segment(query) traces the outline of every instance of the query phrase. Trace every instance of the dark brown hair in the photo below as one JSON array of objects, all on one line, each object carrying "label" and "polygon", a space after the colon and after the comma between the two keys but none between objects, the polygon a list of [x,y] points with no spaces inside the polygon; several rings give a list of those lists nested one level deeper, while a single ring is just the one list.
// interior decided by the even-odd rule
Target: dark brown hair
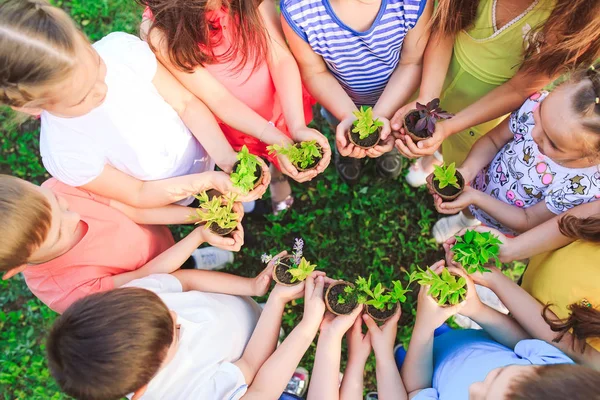
[{"label": "dark brown hair", "polygon": [[533,371],[524,375],[513,382],[505,396],[506,399],[514,400],[600,400],[600,372],[594,370],[583,366],[571,364],[556,364],[532,367]]},{"label": "dark brown hair", "polygon": [[558,225],[561,233],[568,237],[592,242],[596,243],[600,243],[600,217],[596,216],[584,218],[580,218],[570,215],[565,215],[559,219]]},{"label": "dark brown hair", "polygon": [[596,338],[600,337],[600,312],[588,304],[579,304],[575,303],[568,306],[570,313],[568,318],[561,320],[548,316],[550,310],[551,304],[547,304],[542,311],[542,315],[546,323],[550,326],[551,330],[559,334],[552,341],[556,343],[560,342],[566,334],[570,332],[573,337],[572,346],[574,350],[577,344],[581,352],[585,350],[586,339],[591,338]]},{"label": "dark brown hair", "polygon": [[[524,62],[521,69],[529,73],[544,73],[549,77],[553,77],[563,72],[581,65],[590,66],[600,55],[600,0],[558,0],[546,22],[533,28],[528,35],[528,39],[531,43],[524,52]],[[461,30],[470,28],[474,22],[480,0],[439,0],[439,4],[433,15],[431,23],[433,33],[437,35],[452,35],[457,33]]]},{"label": "dark brown hair", "polygon": [[2,240],[0,240],[0,271],[6,271],[25,264],[34,252],[45,240],[51,225],[52,217],[51,207],[44,195],[31,184],[18,178],[6,175],[0,175],[0,228],[2,232]]},{"label": "dark brown hair", "polygon": [[155,293],[139,288],[123,288],[95,294],[79,300],[69,307],[62,316],[57,319],[50,332],[47,343],[47,352],[50,371],[64,392],[80,400],[104,400],[119,399],[149,383],[160,367],[173,340],[174,330],[174,322],[167,307]]},{"label": "dark brown hair", "polygon": [[211,33],[213,28],[207,18],[207,4],[215,1],[207,0],[135,0],[150,9],[153,15],[153,22],[149,32],[156,28],[163,33],[167,42],[169,56],[172,63],[182,71],[192,72],[195,67],[210,64],[225,63],[239,60],[233,69],[238,71],[251,62],[254,68],[258,67],[267,54],[267,44],[266,33],[261,16],[258,9],[263,0],[224,0],[220,1],[223,8],[227,10],[230,18],[237,22],[227,26],[232,32],[232,36],[236,38],[226,53],[221,55],[216,55],[213,48],[219,43],[214,43]]},{"label": "dark brown hair", "polygon": [[64,79],[72,70],[76,63],[75,57],[76,37],[83,37],[67,14],[63,10],[52,6],[45,0],[1,0],[0,5],[0,73],[0,102],[6,105],[16,107],[37,107],[49,99],[51,87]]}]

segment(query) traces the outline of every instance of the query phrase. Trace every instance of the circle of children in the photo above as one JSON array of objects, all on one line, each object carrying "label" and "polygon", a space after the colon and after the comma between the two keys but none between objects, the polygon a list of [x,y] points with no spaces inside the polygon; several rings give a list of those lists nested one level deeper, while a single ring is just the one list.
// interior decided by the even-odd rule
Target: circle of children
[{"label": "circle of children", "polygon": [[[320,330],[308,399],[361,399],[366,358],[374,351],[379,399],[600,399],[600,201],[600,72],[593,65],[600,55],[600,0],[281,0],[279,12],[273,0],[138,0],[146,9],[140,17],[140,37],[116,31],[92,45],[66,13],[43,0],[3,0],[0,5],[1,103],[41,119],[40,147],[44,166],[53,177],[40,187],[10,176],[0,176],[1,264],[5,280],[21,272],[33,294],[60,314],[46,341],[50,371],[64,392],[78,399],[278,399],[307,349]],[[418,295],[415,326],[400,370],[404,349],[393,349],[406,282],[385,288],[363,279],[339,283],[316,269],[296,251],[275,255],[255,279],[210,270],[179,269],[202,243],[237,252],[244,243],[242,217],[270,187],[274,213],[293,206],[288,177],[298,182],[308,182],[326,169],[333,153],[338,174],[351,185],[361,176],[367,159],[396,191],[402,156],[417,159],[406,177],[410,186],[428,185],[438,212],[452,215],[437,221],[432,234],[446,248],[446,259],[409,276]],[[285,303],[304,296],[304,313],[301,321],[277,347]],[[484,261],[496,258],[503,262],[530,259],[520,286]],[[308,128],[315,99],[336,135],[334,146],[317,130]],[[456,313],[469,318],[484,329],[435,330]],[[202,222],[176,245],[166,225]],[[481,302],[485,286],[498,296],[508,315]],[[340,383],[341,345],[344,334],[350,351]],[[264,296],[274,278],[276,282],[262,310],[250,296]],[[549,92],[542,90],[560,76],[564,82]]]}]

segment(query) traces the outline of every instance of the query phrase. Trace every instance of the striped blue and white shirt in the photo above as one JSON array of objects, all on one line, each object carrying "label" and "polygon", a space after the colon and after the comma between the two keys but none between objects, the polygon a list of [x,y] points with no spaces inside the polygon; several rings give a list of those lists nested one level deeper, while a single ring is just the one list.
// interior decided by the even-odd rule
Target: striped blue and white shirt
[{"label": "striped blue and white shirt", "polygon": [[355,31],[340,20],[335,13],[329,0],[281,0],[281,11],[288,24],[298,35],[310,45],[314,52],[322,57],[331,71],[356,105],[367,105],[372,106],[377,102],[392,74],[398,65],[405,36],[416,24],[423,11],[427,0],[383,0],[378,15],[369,30],[362,32]]}]

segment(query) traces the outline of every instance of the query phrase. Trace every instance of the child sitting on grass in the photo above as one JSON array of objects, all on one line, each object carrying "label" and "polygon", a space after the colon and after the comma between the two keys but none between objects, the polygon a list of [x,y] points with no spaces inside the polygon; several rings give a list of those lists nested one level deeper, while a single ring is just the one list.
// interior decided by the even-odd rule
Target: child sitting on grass
[{"label": "child sitting on grass", "polygon": [[600,199],[600,73],[593,68],[586,71],[579,71],[567,82],[561,85],[549,94],[545,92],[535,94],[526,101],[523,106],[489,133],[477,141],[459,170],[467,183],[472,182],[456,200],[444,203],[438,196],[434,196],[438,211],[447,214],[454,214],[468,207],[473,217],[462,213],[439,220],[433,228],[434,237],[441,244],[463,228],[481,223],[512,235],[524,232],[578,205]]},{"label": "child sitting on grass", "polygon": [[[314,337],[322,320],[325,309],[323,298],[324,273],[316,272],[301,284],[289,287],[278,285],[273,289],[258,321],[259,306],[251,299],[214,293],[257,295],[256,286],[263,294],[267,290],[274,265],[272,261],[256,279],[236,277],[218,272],[198,271],[178,271],[171,275],[155,275],[132,282],[127,287],[88,297],[72,305],[55,323],[50,333],[47,346],[50,371],[66,394],[82,400],[111,400],[130,395],[134,399],[220,400],[225,399],[261,400],[278,398]],[[302,320],[276,350],[284,307],[287,302],[300,297],[304,292],[304,312]]]},{"label": "child sitting on grass", "polygon": [[[180,267],[195,251],[200,244],[206,242],[227,250],[238,251],[243,243],[243,231],[240,223],[232,238],[221,237],[200,226],[175,245],[168,227],[156,225],[191,223],[192,209],[183,206],[172,205],[151,209],[137,209],[78,188],[68,186],[54,179],[48,180],[40,187],[15,177],[0,174],[0,226],[4,238],[0,243],[0,272],[5,272],[3,280],[22,272],[29,288],[40,300],[57,312],[63,312],[71,303],[84,296],[118,287],[132,280],[155,273],[169,273]],[[209,175],[203,175],[205,188],[210,187]],[[243,214],[242,206],[235,206],[241,221]],[[214,249],[215,256],[222,255]],[[225,252],[228,259],[231,253]]]},{"label": "child sitting on grass", "polygon": [[[177,202],[188,206],[204,181],[203,173],[208,173],[220,193],[237,192],[226,173],[212,171],[215,162],[225,171],[230,172],[237,156],[228,144],[215,119],[203,103],[190,93],[159,63],[147,44],[136,37],[122,32],[112,33],[92,45],[65,12],[43,0],[7,0],[0,3],[0,57],[3,61],[0,73],[0,102],[18,111],[41,118],[40,151],[44,165],[50,174],[62,182],[140,208],[158,207]],[[263,184],[239,200],[248,201],[258,198],[264,193],[269,180],[268,170],[263,162],[265,172]],[[210,137],[200,145],[193,134],[200,138]]]},{"label": "child sitting on grass", "polygon": [[[419,293],[415,325],[401,373],[407,392],[412,400],[457,399],[482,400],[486,399],[537,400],[587,400],[597,397],[600,380],[600,373],[584,367],[574,365],[570,358],[553,346],[543,341],[534,339],[512,318],[482,304],[477,295],[473,281],[459,268],[451,267],[450,272],[463,276],[467,283],[466,299],[456,306],[442,307],[428,294],[429,287],[423,285]],[[455,313],[460,313],[471,318],[482,326],[484,330],[453,330],[434,338],[434,330]],[[442,260],[431,268],[438,273],[444,264]]]}]

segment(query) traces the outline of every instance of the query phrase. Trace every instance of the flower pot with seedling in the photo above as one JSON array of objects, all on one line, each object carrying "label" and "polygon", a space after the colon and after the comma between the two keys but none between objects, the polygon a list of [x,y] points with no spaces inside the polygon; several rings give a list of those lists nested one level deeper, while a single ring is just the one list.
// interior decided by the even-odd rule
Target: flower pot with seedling
[{"label": "flower pot with seedling", "polygon": [[203,223],[214,233],[221,236],[227,236],[235,229],[238,224],[238,216],[233,210],[235,198],[230,198],[225,201],[222,196],[213,196],[211,199],[205,191],[199,195],[194,196],[200,201],[200,207],[196,211],[198,219],[197,224]]},{"label": "flower pot with seedling", "polygon": [[349,282],[343,281],[339,281],[329,286],[325,294],[325,303],[328,310],[335,315],[350,315],[360,304],[356,295],[355,285]]},{"label": "flower pot with seedling", "polygon": [[349,140],[356,146],[364,149],[368,149],[374,147],[379,143],[381,136],[381,130],[384,124],[377,118],[373,119],[373,112],[371,107],[362,106],[360,110],[353,112],[354,116],[358,119],[354,120],[353,126],[348,133]]},{"label": "flower pot with seedling", "polygon": [[500,267],[499,253],[502,242],[497,236],[489,232],[480,232],[473,230],[468,230],[461,236],[456,236],[456,242],[452,248],[454,255],[453,260],[461,264],[468,274],[472,274],[478,272],[492,272],[484,266],[492,259],[495,260],[495,266]]},{"label": "flower pot with seedling", "polygon": [[404,289],[400,281],[392,281],[393,289],[391,290],[378,283],[372,288],[371,275],[367,281],[360,276],[356,282],[358,288],[362,291],[366,298],[366,313],[378,322],[385,322],[394,315],[401,303],[406,302],[406,293],[410,290]]},{"label": "flower pot with seedling", "polygon": [[427,294],[433,298],[440,306],[445,307],[453,306],[459,304],[466,299],[467,291],[467,283],[465,278],[459,275],[450,272],[447,268],[443,268],[439,275],[429,269],[423,270],[419,269],[409,275],[409,285],[415,281],[422,286],[430,286]]},{"label": "flower pot with seedling", "polygon": [[[275,260],[275,264],[272,275],[274,280],[279,284],[287,286],[293,286],[299,284],[308,278],[318,265],[312,264],[303,257],[303,247],[304,243],[302,239],[295,239],[294,252],[290,255]],[[263,254],[262,260],[265,264],[269,262],[273,259],[270,255]]]},{"label": "flower pot with seedling", "polygon": [[465,181],[460,171],[456,170],[455,163],[451,163],[450,165],[434,166],[434,171],[432,174],[432,188],[436,194],[440,196],[445,201],[450,201],[455,199],[464,191]]},{"label": "flower pot with seedling", "polygon": [[280,154],[286,156],[298,171],[307,171],[315,168],[323,157],[323,151],[320,145],[314,140],[297,143],[295,143],[285,147],[275,144],[267,147],[269,154]]},{"label": "flower pot with seedling", "polygon": [[432,137],[435,131],[436,122],[440,120],[452,118],[453,114],[446,112],[439,107],[441,99],[437,98],[424,105],[417,102],[416,104],[416,108],[409,111],[404,117],[403,124],[405,132],[416,142]]},{"label": "flower pot with seedling", "polygon": [[234,187],[238,188],[241,192],[245,194],[251,191],[261,183],[263,176],[262,166],[257,156],[250,153],[245,144],[237,155],[237,160],[233,167],[230,177]]}]

